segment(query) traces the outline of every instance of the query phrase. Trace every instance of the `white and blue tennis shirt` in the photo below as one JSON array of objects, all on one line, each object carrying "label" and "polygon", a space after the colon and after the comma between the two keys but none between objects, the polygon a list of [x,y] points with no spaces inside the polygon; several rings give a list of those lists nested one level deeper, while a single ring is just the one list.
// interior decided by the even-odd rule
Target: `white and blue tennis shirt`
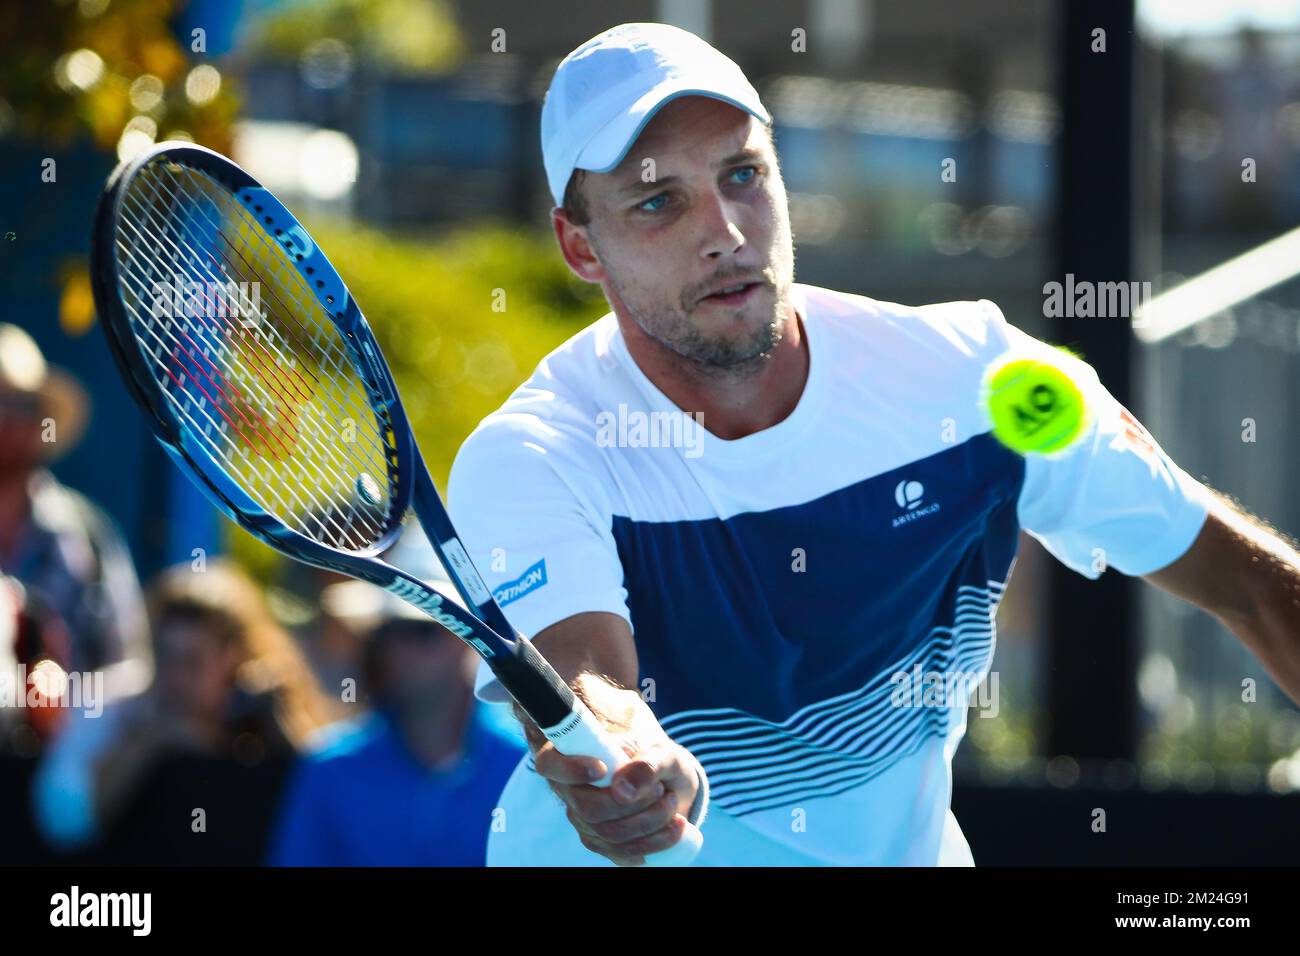
[{"label": "white and blue tennis shirt", "polygon": [[[994,615],[1015,559],[1019,529],[1032,533],[1058,560],[1091,579],[1107,566],[1134,576],[1157,570],[1185,553],[1205,521],[1209,492],[1170,460],[1081,360],[1067,360],[1096,414],[1084,440],[1059,457],[1018,457],[993,440],[978,405],[985,366],[1010,349],[1051,349],[1008,323],[988,300],[911,307],[795,284],[792,295],[811,350],[808,381],[795,410],[777,425],[736,440],[720,440],[679,411],[634,363],[611,313],[545,357],[531,378],[468,437],[454,465],[448,493],[453,517],[472,556],[515,626],[528,636],[580,612],[609,612],[626,618],[634,630],[642,693],[670,736],[700,759],[712,786],[700,865],[970,865],[972,855],[951,811],[951,758],[965,731],[968,699],[989,668],[994,646]],[[489,844],[489,865],[607,864],[582,846],[558,800],[525,757],[507,784]],[[477,692],[484,700],[503,699],[487,668],[480,668]]]}]

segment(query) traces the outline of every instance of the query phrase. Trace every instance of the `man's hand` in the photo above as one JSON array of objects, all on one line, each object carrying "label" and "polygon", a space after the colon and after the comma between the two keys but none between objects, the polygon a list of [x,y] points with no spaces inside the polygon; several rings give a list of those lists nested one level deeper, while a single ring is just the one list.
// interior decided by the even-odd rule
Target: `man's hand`
[{"label": "man's hand", "polygon": [[694,760],[687,751],[669,739],[646,703],[635,691],[620,689],[590,674],[575,679],[574,689],[613,736],[622,743],[630,761],[617,770],[609,788],[593,787],[592,781],[602,779],[608,768],[596,757],[564,757],[530,720],[520,714],[533,753],[536,769],[566,805],[568,817],[586,848],[624,866],[641,865],[647,856],[675,845],[684,831],[687,815],[697,796],[699,784]]}]

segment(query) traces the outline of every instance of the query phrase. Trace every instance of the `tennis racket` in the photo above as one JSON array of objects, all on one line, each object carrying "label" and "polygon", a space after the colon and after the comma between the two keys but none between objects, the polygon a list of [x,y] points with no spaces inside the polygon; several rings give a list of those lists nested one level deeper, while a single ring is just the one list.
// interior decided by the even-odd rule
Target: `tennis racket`
[{"label": "tennis racket", "polygon": [[[103,192],[95,218],[91,259],[94,297],[117,368],[168,455],[222,512],[251,534],[291,558],[375,584],[403,598],[475,649],[509,693],[562,754],[598,757],[609,770],[600,787],[628,760],[615,740],[530,643],[513,629],[466,554],[421,457],[386,361],[359,307],[321,249],[281,203],[242,169],[215,152],[187,143],[161,143],[115,170]],[[378,558],[397,540],[412,509],[469,611],[413,575]],[[678,844],[647,859],[656,865],[683,865],[695,858],[703,839],[690,825]]]}]

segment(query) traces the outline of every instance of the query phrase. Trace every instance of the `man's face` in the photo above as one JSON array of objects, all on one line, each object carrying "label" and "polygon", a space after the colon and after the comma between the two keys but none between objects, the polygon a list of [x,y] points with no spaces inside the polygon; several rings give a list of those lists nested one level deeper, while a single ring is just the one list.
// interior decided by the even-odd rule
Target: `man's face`
[{"label": "man's face", "polygon": [[434,622],[401,620],[387,622],[380,636],[382,693],[386,701],[400,708],[434,703],[447,698],[460,699],[462,693],[472,688],[478,658],[463,642]]},{"label": "man's face", "polygon": [[[767,130],[750,114],[710,97],[687,96],[666,104],[647,126],[620,165],[608,174],[584,173],[580,188],[590,213],[589,226],[579,231],[565,221],[556,224],[570,262],[583,278],[600,283],[616,313],[636,323],[645,334],[707,373],[741,372],[755,365],[779,342],[789,310],[789,294],[793,276],[793,249],[785,190]],[[713,295],[721,286],[744,286],[737,295]]]},{"label": "man's face", "polygon": [[203,624],[181,620],[164,621],[155,636],[155,657],[156,673],[154,691],[165,712],[209,720],[217,720],[224,716],[227,698],[233,684],[239,661],[237,650],[224,643],[216,633]]}]

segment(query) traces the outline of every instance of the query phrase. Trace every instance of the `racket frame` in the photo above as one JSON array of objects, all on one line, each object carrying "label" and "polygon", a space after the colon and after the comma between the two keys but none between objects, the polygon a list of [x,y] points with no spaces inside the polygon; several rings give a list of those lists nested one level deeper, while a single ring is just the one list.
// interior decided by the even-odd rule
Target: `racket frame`
[{"label": "racket frame", "polygon": [[[161,143],[119,167],[108,182],[97,209],[91,245],[92,286],[110,350],[132,396],[143,409],[156,437],[174,463],[193,478],[215,507],[242,528],[285,556],[372,583],[407,600],[471,645],[487,661],[502,684],[541,728],[562,724],[572,713],[573,692],[562,680],[546,680],[539,687],[531,646],[515,631],[469,561],[447,551],[464,552],[417,447],[395,383],[372,330],[335,269],[284,204],[244,171],[215,151],[189,143]],[[166,412],[171,405],[151,372],[151,367],[120,298],[115,226],[127,188],[146,166],[169,159],[201,171],[223,186],[266,227],[271,239],[279,229],[288,262],[295,267],[340,335],[369,396],[371,410],[388,430],[396,461],[389,464],[390,498],[385,530],[370,547],[347,551],[332,547],[290,528],[246,492],[178,419]],[[412,508],[469,612],[420,579],[378,557],[395,543],[404,530],[403,520]],[[294,248],[308,248],[299,258]]]}]

